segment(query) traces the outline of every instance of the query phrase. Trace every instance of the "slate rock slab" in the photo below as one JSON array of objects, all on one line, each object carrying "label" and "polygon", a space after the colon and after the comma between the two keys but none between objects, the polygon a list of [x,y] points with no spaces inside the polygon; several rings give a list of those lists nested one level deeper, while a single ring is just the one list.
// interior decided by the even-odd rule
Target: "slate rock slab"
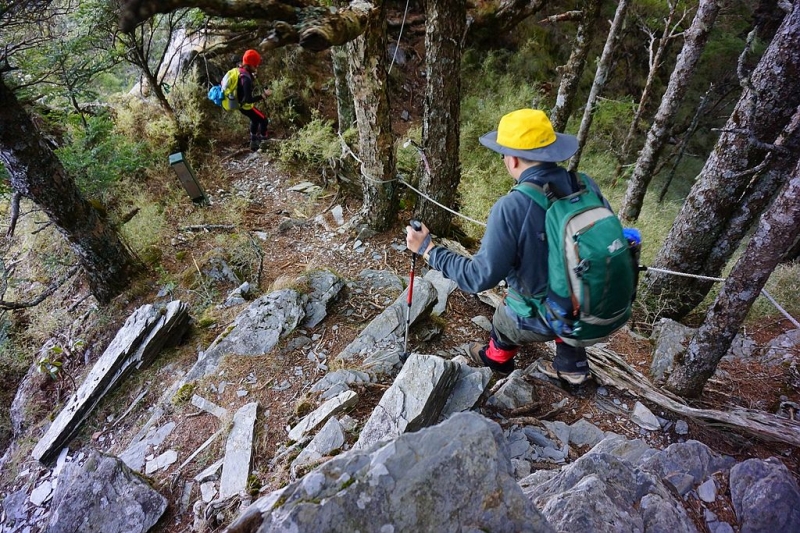
[{"label": "slate rock slab", "polygon": [[326,316],[328,303],[338,295],[344,285],[344,280],[330,271],[324,270],[317,270],[309,273],[305,276],[311,289],[308,295],[308,300],[305,306],[305,317],[302,322],[302,326],[308,328],[313,328],[319,324]]},{"label": "slate rock slab", "polygon": [[362,450],[351,450],[332,459],[295,482],[254,502],[228,529],[229,533],[262,533],[290,531],[295,533],[328,532],[458,532],[503,531],[551,533],[553,529],[525,496],[515,480],[504,437],[497,424],[475,413],[459,413],[438,425]]},{"label": "slate rock slab", "polygon": [[[335,358],[339,360],[348,361],[373,353],[378,348],[399,347],[404,335],[406,323],[407,305],[407,289],[396,300],[365,327],[363,331]],[[415,279],[410,316],[410,323],[414,324],[418,317],[429,310],[437,300],[437,293],[432,284],[423,278]]]},{"label": "slate rock slab", "polygon": [[280,339],[290,334],[305,316],[304,306],[305,302],[303,295],[292,289],[282,289],[260,297],[254,301],[236,317],[235,322],[216,338],[185,377],[183,382],[187,382],[205,377],[215,371],[223,357],[230,354],[244,356],[259,356],[267,354],[273,349]]},{"label": "slate rock slab", "polygon": [[357,393],[348,390],[325,402],[316,409],[307,415],[290,430],[288,436],[291,441],[299,441],[309,433],[319,428],[330,418],[349,411],[358,403],[358,397]]},{"label": "slate rock slab", "polygon": [[70,462],[61,476],[51,504],[51,514],[47,533],[101,533],[112,532],[143,533],[150,530],[166,510],[167,500],[138,475],[133,472],[119,458],[91,452],[83,466]]},{"label": "slate rock slab", "polygon": [[704,444],[698,441],[690,440],[684,443],[676,443],[655,454],[643,463],[643,468],[660,476],[670,481],[682,496],[718,471],[726,472],[736,463],[732,457],[718,455]]},{"label": "slate rock slab", "polygon": [[644,471],[610,454],[592,451],[562,469],[556,476],[539,483],[526,482],[525,492],[557,531],[567,531],[571,533],[594,533],[604,531],[628,531],[684,533],[696,533],[696,528],[681,503],[657,475]]},{"label": "slate rock slab", "polygon": [[243,405],[233,416],[233,424],[226,443],[224,460],[220,482],[220,498],[227,498],[246,490],[251,463],[254,434],[258,403],[254,402]]},{"label": "slate rock slab", "polygon": [[189,324],[188,305],[179,301],[172,301],[163,308],[147,304],[140,307],[132,313],[93,367],[76,392],[72,394],[62,410],[33,449],[32,456],[43,463],[49,463],[78,431],[85,420],[107,393],[114,388],[135,369],[141,368],[151,363],[166,344],[181,339]]},{"label": "slate rock slab", "polygon": [[412,354],[406,362],[390,388],[386,391],[365,425],[354,448],[363,449],[383,439],[392,438],[407,432],[412,432],[433,424],[437,421],[458,377],[459,364],[435,356]]}]

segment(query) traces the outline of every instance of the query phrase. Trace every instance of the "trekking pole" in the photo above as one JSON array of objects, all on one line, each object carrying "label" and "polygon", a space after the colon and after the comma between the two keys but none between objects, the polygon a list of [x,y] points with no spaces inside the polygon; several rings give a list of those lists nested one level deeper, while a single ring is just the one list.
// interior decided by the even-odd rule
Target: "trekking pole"
[{"label": "trekking pole", "polygon": [[[410,354],[408,351],[408,342],[410,321],[413,292],[413,287],[415,274],[417,255],[416,253],[412,252],[412,259],[410,273],[410,280],[407,295],[407,308],[403,351],[400,355],[399,359],[401,364],[404,364]],[[420,222],[415,220],[411,220],[410,225],[414,231],[421,231],[422,226]]]}]

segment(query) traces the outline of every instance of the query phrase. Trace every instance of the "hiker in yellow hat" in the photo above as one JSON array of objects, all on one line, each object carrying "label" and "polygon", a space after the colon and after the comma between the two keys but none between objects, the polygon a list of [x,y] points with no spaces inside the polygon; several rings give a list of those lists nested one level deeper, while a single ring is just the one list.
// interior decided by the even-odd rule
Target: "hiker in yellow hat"
[{"label": "hiker in yellow hat", "polygon": [[[557,354],[554,361],[544,361],[540,370],[549,376],[563,379],[574,385],[581,384],[590,377],[585,349],[561,343],[552,327],[536,313],[521,312],[519,306],[509,306],[511,294],[532,296],[546,293],[548,285],[548,245],[545,239],[545,208],[525,194],[512,190],[496,202],[490,212],[480,249],[471,259],[434,244],[427,228],[415,231],[411,226],[407,227],[407,246],[413,252],[423,256],[430,267],[440,271],[466,292],[475,293],[492,288],[505,279],[510,291],[505,303],[496,309],[488,344],[473,343],[467,351],[468,359],[477,366],[486,366],[501,374],[507,374],[514,370],[514,359],[520,345],[557,340]],[[542,110],[520,109],[502,116],[497,130],[483,135],[479,140],[482,145],[502,155],[505,167],[517,184],[531,183],[560,197],[576,192],[581,188],[578,178],[556,163],[569,159],[577,150],[579,144],[574,136],[555,132],[546,114]],[[599,187],[587,178],[589,186],[599,195]]]}]

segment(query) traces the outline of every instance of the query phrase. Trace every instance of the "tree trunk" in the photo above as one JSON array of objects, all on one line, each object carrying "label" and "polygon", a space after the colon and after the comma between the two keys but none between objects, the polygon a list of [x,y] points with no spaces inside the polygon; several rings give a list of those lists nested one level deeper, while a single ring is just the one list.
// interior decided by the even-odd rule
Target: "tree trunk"
[{"label": "tree trunk", "polygon": [[365,32],[356,39],[348,43],[349,82],[354,101],[359,134],[359,141],[363,195],[362,217],[370,227],[378,231],[386,230],[393,224],[397,209],[393,196],[395,189],[394,182],[396,170],[387,86],[385,13],[382,4],[370,13]]},{"label": "tree trunk", "polygon": [[631,144],[634,137],[639,131],[639,124],[650,102],[652,89],[658,72],[661,66],[669,44],[675,36],[674,32],[675,28],[674,20],[676,15],[677,2],[669,3],[669,12],[668,17],[664,22],[664,27],[661,38],[658,40],[655,52],[651,49],[655,43],[655,37],[645,28],[651,37],[650,49],[651,57],[648,74],[643,90],[632,121],[627,132],[618,157],[618,163],[615,171],[614,186],[622,173],[623,165],[627,164],[631,154]]},{"label": "tree trunk", "polygon": [[569,171],[576,171],[578,167],[592,121],[596,101],[605,84],[611,65],[613,55],[617,47],[618,40],[628,8],[628,0],[619,0],[615,15],[597,68],[595,76],[585,108],[577,137],[578,141],[578,151],[570,158]]},{"label": "tree trunk", "polygon": [[[457,187],[460,181],[459,148],[460,128],[460,77],[461,45],[453,36],[463,34],[466,21],[466,6],[464,0],[429,0],[426,5],[426,33],[425,44],[427,85],[425,91],[422,145],[430,167],[421,173],[420,190],[441,204],[450,207],[454,207]],[[417,204],[416,217],[424,221],[432,232],[439,235],[449,234],[452,214],[421,197]]]},{"label": "tree trunk", "polygon": [[555,132],[563,132],[571,115],[579,83],[584,70],[592,39],[599,17],[602,0],[585,0],[582,10],[583,14],[576,31],[575,40],[570,56],[566,64],[559,68],[561,79],[555,104],[549,116]]},{"label": "tree trunk", "polygon": [[348,85],[347,77],[348,73],[347,54],[346,47],[333,47],[330,51],[335,84],[335,88],[337,107],[338,133],[342,134],[354,124],[355,120],[355,112],[353,98]]},{"label": "tree trunk", "polygon": [[689,87],[696,66],[701,56],[722,4],[721,0],[701,0],[691,26],[685,33],[684,44],[664,95],[634,169],[620,211],[620,218],[626,222],[632,222],[638,219],[643,203],[645,194],[657,164],[661,152],[668,138],[675,117]]},{"label": "tree trunk", "polygon": [[12,188],[39,206],[68,241],[76,254],[87,276],[92,293],[100,303],[105,304],[124,289],[133,275],[139,270],[140,266],[123,243],[113,228],[93,206],[83,197],[72,179],[66,172],[58,159],[32,123],[13,93],[0,78],[0,145],[0,157],[10,175]]},{"label": "tree trunk", "polygon": [[666,384],[668,390],[685,397],[699,397],[708,379],[713,375],[719,361],[727,352],[737,332],[753,303],[781,258],[791,247],[800,234],[800,160],[793,171],[793,177],[782,190],[770,209],[762,218],[759,226],[741,258],[737,262],[701,326],[690,342],[682,359],[676,358],[676,365]]},{"label": "tree trunk", "polygon": [[[655,260],[656,267],[692,274],[718,275],[737,247],[746,229],[734,219],[754,184],[757,191],[767,187],[757,187],[758,180],[770,179],[762,175],[763,170],[776,171],[792,167],[797,158],[797,115],[800,102],[800,33],[800,1],[795,0],[795,9],[787,17],[753,72],[749,82],[734,110]],[[646,284],[649,293],[658,299],[664,316],[680,319],[693,309],[708,293],[708,285],[690,278],[657,274],[648,277]],[[740,229],[726,233],[726,229],[738,224]],[[753,212],[751,219],[761,213]]]}]

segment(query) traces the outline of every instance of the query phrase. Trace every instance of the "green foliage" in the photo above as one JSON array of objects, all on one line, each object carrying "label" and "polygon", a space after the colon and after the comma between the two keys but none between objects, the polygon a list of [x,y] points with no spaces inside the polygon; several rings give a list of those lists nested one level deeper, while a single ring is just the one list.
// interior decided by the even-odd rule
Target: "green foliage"
[{"label": "green foliage", "polygon": [[[145,252],[153,264],[160,260],[161,254],[152,250],[159,250],[167,224],[164,207],[142,192],[134,195],[131,201],[140,208],[140,212],[121,228],[121,233],[131,248],[138,253]],[[151,256],[154,252],[157,256]]]},{"label": "green foliage", "polygon": [[257,106],[264,110],[273,128],[286,129],[299,126],[314,118],[310,112],[320,100],[313,93],[315,85],[312,74],[320,69],[320,62],[324,63],[325,68],[329,68],[327,57],[310,53],[299,47],[282,47],[262,56],[264,60],[258,72],[259,76],[255,81],[256,86],[255,90],[260,93],[262,87],[272,90],[272,94]]},{"label": "green foliage", "polygon": [[175,124],[171,119],[164,114],[163,109],[153,102],[145,101],[138,98],[125,96],[119,96],[113,99],[115,114],[114,119],[115,131],[131,140],[135,139],[139,143],[149,161],[166,161],[176,135]]},{"label": "green foliage", "polygon": [[121,177],[141,174],[148,167],[150,159],[147,146],[140,142],[132,141],[126,137],[115,132],[113,122],[106,114],[88,118],[85,130],[81,124],[70,124],[66,137],[67,143],[64,147],[56,149],[56,153],[67,171],[76,181],[81,190],[91,195],[103,194],[110,185],[118,181]]},{"label": "green foliage", "polygon": [[[618,100],[604,99],[598,99],[592,119],[591,133],[585,150],[595,150],[603,152],[613,151],[621,146],[634,115],[636,104],[629,96]],[[643,144],[643,139],[638,143],[634,138],[634,147]],[[642,124],[642,131],[646,131],[648,124]],[[579,122],[581,117],[577,116],[575,121]],[[642,138],[645,134],[640,134]]]},{"label": "green foliage", "polygon": [[197,76],[184,78],[173,86],[168,96],[169,101],[176,114],[181,131],[189,132],[194,139],[202,139],[202,135],[205,131],[204,126],[208,119],[209,103],[206,96],[207,91],[202,88],[197,80]]},{"label": "green foliage", "polygon": [[273,126],[282,126],[284,127],[293,125],[300,120],[300,114],[298,110],[297,85],[293,79],[285,76],[281,76],[272,80],[269,84],[269,88],[273,93],[264,103],[265,110]]},{"label": "green foliage", "polygon": [[[495,130],[502,116],[517,109],[539,105],[539,95],[536,87],[520,82],[518,76],[500,71],[499,54],[489,54],[478,71],[464,78],[480,79],[481,83],[472,85],[462,101],[461,114],[461,137],[460,142],[462,171],[459,192],[461,196],[461,212],[476,220],[485,221],[490,208],[499,197],[508,192],[513,183],[498,155],[479,144],[478,138],[489,131]],[[480,237],[483,233],[483,227],[465,221],[464,229],[472,237]]]},{"label": "green foliage", "polygon": [[10,175],[3,162],[0,160],[0,195],[5,195],[10,193],[11,191]]},{"label": "green foliage", "polygon": [[[796,318],[800,317],[800,262],[779,264],[769,278],[764,289],[785,309],[787,313]],[[776,317],[779,313],[775,305],[762,294],[754,303],[748,315],[748,321],[758,322],[766,317]]]},{"label": "green foliage", "polygon": [[181,386],[175,394],[172,399],[172,403],[177,406],[185,405],[189,403],[195,391],[196,387],[196,382],[189,382]]},{"label": "green foliage", "polygon": [[111,33],[104,29],[103,23],[107,20],[99,14],[105,11],[104,5],[95,0],[76,3],[66,10],[59,2],[51,5],[49,13],[42,12],[38,18],[32,17],[16,27],[18,34],[8,36],[12,41],[19,40],[36,44],[17,48],[13,61],[19,69],[14,75],[18,83],[25,85],[34,82],[36,95],[40,102],[53,107],[67,107],[82,114],[82,104],[96,100],[102,95],[101,86],[95,82],[97,78],[118,63],[120,59],[113,50]]},{"label": "green foliage", "polygon": [[403,138],[397,139],[396,154],[396,167],[398,173],[408,177],[414,176],[417,168],[423,164],[420,159],[420,154],[417,147],[421,144],[422,131],[421,126],[417,126],[408,130]]},{"label": "green foliage", "polygon": [[312,120],[295,133],[291,138],[280,143],[278,158],[284,163],[295,165],[314,172],[321,173],[327,169],[334,167],[334,161],[340,157],[342,148],[340,141],[336,133],[336,128],[332,120],[322,118],[319,113],[314,112]]}]

